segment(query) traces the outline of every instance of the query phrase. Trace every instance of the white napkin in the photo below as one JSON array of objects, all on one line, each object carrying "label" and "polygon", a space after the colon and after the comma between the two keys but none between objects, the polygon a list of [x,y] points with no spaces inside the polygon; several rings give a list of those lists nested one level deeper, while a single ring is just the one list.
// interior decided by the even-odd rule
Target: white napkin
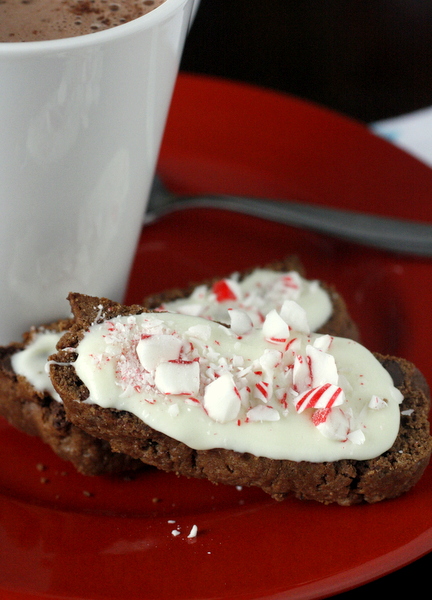
[{"label": "white napkin", "polygon": [[406,151],[432,168],[432,107],[428,107],[404,115],[375,122],[370,125],[371,130],[376,134]]}]

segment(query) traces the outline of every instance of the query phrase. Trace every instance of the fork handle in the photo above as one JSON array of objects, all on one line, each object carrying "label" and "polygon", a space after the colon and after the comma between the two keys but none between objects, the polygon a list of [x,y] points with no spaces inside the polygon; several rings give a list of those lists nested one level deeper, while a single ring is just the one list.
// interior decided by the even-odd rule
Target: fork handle
[{"label": "fork handle", "polygon": [[202,197],[178,197],[176,201],[149,214],[147,222],[158,216],[174,211],[196,208],[215,208],[237,212],[289,225],[308,229],[349,241],[396,252],[428,257],[432,256],[432,225],[423,223],[351,211],[301,203],[228,196],[204,196]]}]

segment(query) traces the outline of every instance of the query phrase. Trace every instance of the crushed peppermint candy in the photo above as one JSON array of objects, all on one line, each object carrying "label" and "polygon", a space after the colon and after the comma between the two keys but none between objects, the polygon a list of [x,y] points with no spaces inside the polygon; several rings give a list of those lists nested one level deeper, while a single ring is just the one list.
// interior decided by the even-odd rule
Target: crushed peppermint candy
[{"label": "crushed peppermint candy", "polygon": [[272,407],[262,405],[258,405],[248,410],[247,415],[247,419],[250,421],[278,421],[280,418],[280,413]]},{"label": "crushed peppermint candy", "polygon": [[196,525],[193,525],[187,537],[187,538],[191,539],[196,537],[198,533],[198,529]]},{"label": "crushed peppermint candy", "polygon": [[142,338],[137,345],[137,353],[141,364],[146,371],[150,371],[156,368],[159,363],[170,361],[179,360],[182,348],[182,341],[174,336],[165,334],[147,335]]},{"label": "crushed peppermint candy", "polygon": [[298,304],[292,300],[285,300],[281,308],[280,314],[283,320],[287,323],[290,328],[303,333],[308,334],[310,333],[310,327],[308,322],[307,315],[306,311]]},{"label": "crushed peppermint candy", "polygon": [[313,344],[313,347],[318,349],[324,352],[327,352],[330,348],[333,340],[333,336],[328,335],[327,333],[316,338]]},{"label": "crushed peppermint candy", "polygon": [[236,419],[240,409],[241,403],[241,399],[233,378],[230,373],[224,373],[206,386],[204,394],[203,403],[204,408],[209,416],[216,421],[223,423]]},{"label": "crushed peppermint candy", "polygon": [[286,342],[290,336],[290,328],[288,324],[276,310],[272,310],[267,315],[263,324],[262,329],[264,337],[266,340],[272,343],[278,344]]},{"label": "crushed peppermint candy", "polygon": [[224,323],[229,324],[232,317],[229,313],[231,309],[237,309],[247,314],[255,327],[260,326],[270,310],[283,311],[284,318],[295,319],[297,331],[317,330],[328,320],[332,312],[332,303],[329,295],[317,281],[306,280],[296,271],[279,272],[271,269],[256,269],[241,279],[239,273],[233,273],[230,277],[218,280],[212,286],[198,285],[188,297],[175,300],[162,304],[157,310],[176,312],[191,316],[198,316]]},{"label": "crushed peppermint candy", "polygon": [[328,408],[320,409],[312,418],[313,421],[316,427],[324,437],[337,440],[344,442],[348,441],[348,436],[350,432],[350,416],[348,412],[345,412],[341,409],[337,407],[332,409]]},{"label": "crushed peppermint candy", "polygon": [[171,534],[175,537],[179,536],[182,533],[179,530],[175,529],[171,531]]},{"label": "crushed peppermint candy", "polygon": [[232,308],[227,308],[230,319],[230,326],[232,331],[238,335],[244,335],[250,332],[253,328],[253,323],[247,312],[238,309]]},{"label": "crushed peppermint candy", "polygon": [[376,410],[380,410],[386,407],[388,403],[387,402],[386,400],[375,395],[373,395],[368,405],[369,407],[370,408]]},{"label": "crushed peppermint candy", "polygon": [[238,283],[233,280],[225,279],[216,282],[212,287],[212,291],[216,296],[216,302],[222,302],[230,300],[238,300],[241,296],[240,287],[239,289]]},{"label": "crushed peppermint candy", "polygon": [[411,416],[414,412],[414,409],[407,409],[402,411],[401,410],[401,415],[407,416]]},{"label": "crushed peppermint candy", "polygon": [[182,361],[178,360],[174,361],[171,360],[166,362],[162,362],[157,365],[155,372],[154,382],[157,389],[163,394],[180,395],[193,395],[198,393],[200,384],[200,371],[198,361]]},{"label": "crushed peppermint candy", "polygon": [[344,403],[345,395],[342,388],[330,383],[326,383],[317,387],[307,390],[295,398],[294,402],[297,412],[303,412],[306,408],[326,409],[330,409],[334,406],[339,406]]},{"label": "crushed peppermint candy", "polygon": [[365,436],[363,432],[359,429],[357,429],[357,430],[349,432],[347,436],[348,440],[355,444],[360,445],[364,443],[365,441]]}]

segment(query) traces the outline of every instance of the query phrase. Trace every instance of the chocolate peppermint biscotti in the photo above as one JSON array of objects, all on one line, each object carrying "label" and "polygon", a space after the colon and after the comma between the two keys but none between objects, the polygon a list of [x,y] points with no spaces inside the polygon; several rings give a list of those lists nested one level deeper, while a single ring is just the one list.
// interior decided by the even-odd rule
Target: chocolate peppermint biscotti
[{"label": "chocolate peppermint biscotti", "polygon": [[[51,386],[45,367],[46,358],[55,351],[55,346],[62,333],[72,325],[72,320],[62,320],[52,324],[35,328],[23,335],[23,341],[0,349],[0,414],[20,430],[41,437],[61,457],[72,462],[82,474],[100,474],[135,469],[142,466],[141,462],[111,451],[108,443],[89,436],[67,420],[62,402]],[[263,318],[263,312],[281,304],[283,299],[295,298],[307,308],[309,316],[317,327],[332,334],[355,338],[358,334],[356,326],[349,315],[344,301],[334,289],[318,282],[305,280],[303,267],[297,257],[289,256],[284,260],[267,266],[263,269],[255,269],[191,286],[185,290],[172,290],[145,299],[144,305],[156,307],[162,304],[173,310],[196,312],[197,308],[207,317],[228,318],[228,307],[237,306],[247,310],[255,320]]]},{"label": "chocolate peppermint biscotti", "polygon": [[294,301],[285,301],[280,311],[270,311],[259,329],[240,311],[231,316],[231,327],[199,317],[165,312],[149,312],[141,306],[126,307],[105,299],[72,294],[69,298],[75,323],[59,342],[58,351],[50,359],[50,376],[65,405],[67,416],[76,426],[108,442],[114,451],[122,452],[158,468],[189,477],[205,478],[215,483],[259,487],[278,501],[288,496],[344,505],[394,498],[409,490],[421,477],[430,459],[432,447],[428,418],[430,402],[428,384],[415,366],[399,358],[374,355],[354,340],[309,332],[305,314]]},{"label": "chocolate peppermint biscotti", "polygon": [[87,475],[97,475],[134,470],[144,468],[143,463],[126,455],[111,451],[108,442],[91,436],[75,426],[66,417],[64,406],[52,386],[45,368],[47,356],[55,351],[56,344],[62,335],[73,323],[70,319],[58,321],[52,324],[34,329],[24,334],[22,342],[10,344],[6,347],[0,347],[0,414],[13,426],[27,434],[39,437],[52,448],[55,453],[63,459],[71,462],[80,473]]}]

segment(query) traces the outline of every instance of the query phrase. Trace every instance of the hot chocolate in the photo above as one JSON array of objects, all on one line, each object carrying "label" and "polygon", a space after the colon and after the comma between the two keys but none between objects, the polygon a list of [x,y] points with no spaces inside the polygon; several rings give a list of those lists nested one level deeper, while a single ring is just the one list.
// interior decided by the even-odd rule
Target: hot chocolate
[{"label": "hot chocolate", "polygon": [[114,27],[137,18],[153,10],[162,4],[166,0],[0,0],[0,42],[17,42],[47,40],[70,37],[74,37]]}]

